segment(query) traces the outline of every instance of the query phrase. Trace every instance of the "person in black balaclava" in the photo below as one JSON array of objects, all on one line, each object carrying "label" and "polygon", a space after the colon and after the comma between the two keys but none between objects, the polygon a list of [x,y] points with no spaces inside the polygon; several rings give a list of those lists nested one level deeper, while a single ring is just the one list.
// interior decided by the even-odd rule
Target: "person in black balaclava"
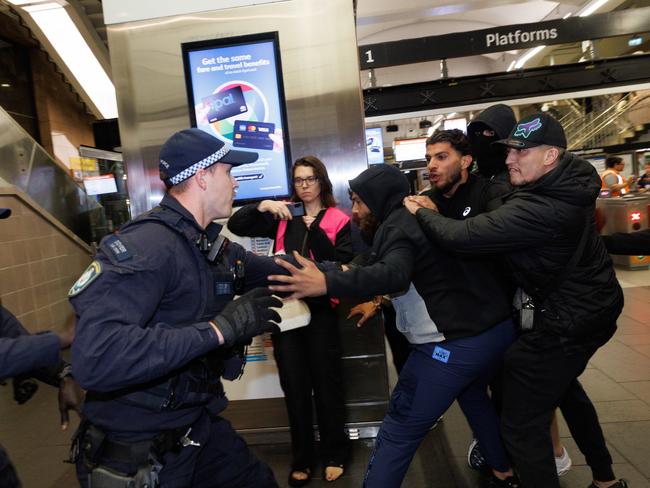
[{"label": "person in black balaclava", "polygon": [[494,142],[508,137],[516,122],[514,112],[510,106],[503,104],[496,104],[484,110],[469,123],[467,131],[477,169],[475,173],[482,177],[508,182],[508,172],[505,165],[506,149],[499,144],[491,144]]}]

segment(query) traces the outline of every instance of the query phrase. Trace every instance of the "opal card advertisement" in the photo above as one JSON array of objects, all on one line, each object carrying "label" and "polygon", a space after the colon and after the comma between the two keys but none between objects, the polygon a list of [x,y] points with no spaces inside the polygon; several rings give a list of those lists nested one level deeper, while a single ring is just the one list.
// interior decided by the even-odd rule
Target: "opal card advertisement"
[{"label": "opal card advertisement", "polygon": [[255,163],[233,168],[231,172],[240,185],[235,199],[237,204],[275,197],[285,197],[289,195],[288,171],[291,164],[287,142],[286,117],[277,33],[271,33],[243,37],[186,43],[182,45],[192,125],[220,139],[236,150],[254,152],[260,155]]}]

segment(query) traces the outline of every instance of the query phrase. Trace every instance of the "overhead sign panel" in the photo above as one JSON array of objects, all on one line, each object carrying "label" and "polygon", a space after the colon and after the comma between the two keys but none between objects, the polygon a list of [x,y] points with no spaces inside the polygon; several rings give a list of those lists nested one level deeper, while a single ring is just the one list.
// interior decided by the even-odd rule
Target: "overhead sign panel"
[{"label": "overhead sign panel", "polygon": [[359,47],[359,54],[361,69],[377,68],[452,58],[469,56],[509,50],[530,48],[542,45],[560,44],[640,33],[650,31],[650,6],[645,8],[631,9],[588,16],[524,24],[511,25],[479,30],[369,45]]}]

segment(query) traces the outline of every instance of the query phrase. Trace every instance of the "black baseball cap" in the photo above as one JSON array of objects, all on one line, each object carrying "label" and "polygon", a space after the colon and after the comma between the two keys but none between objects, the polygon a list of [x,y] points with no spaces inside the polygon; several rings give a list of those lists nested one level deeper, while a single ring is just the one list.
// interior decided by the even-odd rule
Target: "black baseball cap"
[{"label": "black baseball cap", "polygon": [[7,208],[0,208],[0,219],[4,219],[8,218],[11,214],[12,213],[11,209]]},{"label": "black baseball cap", "polygon": [[544,112],[540,112],[521,119],[512,130],[508,138],[497,141],[494,144],[501,144],[518,149],[529,148],[544,145],[566,148],[567,144],[565,133],[560,123],[550,115]]},{"label": "black baseball cap", "polygon": [[192,176],[200,169],[204,169],[216,163],[224,163],[236,166],[255,162],[258,158],[258,153],[245,151],[235,150],[229,145],[202,130],[195,128],[190,128],[175,133],[164,143],[160,151],[159,162],[160,179],[172,185],[178,184]]}]

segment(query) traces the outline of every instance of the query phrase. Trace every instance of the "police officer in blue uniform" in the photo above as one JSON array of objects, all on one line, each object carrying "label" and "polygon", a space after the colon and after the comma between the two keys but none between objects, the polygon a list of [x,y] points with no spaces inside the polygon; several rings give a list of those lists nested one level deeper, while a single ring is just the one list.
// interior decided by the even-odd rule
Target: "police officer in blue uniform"
[{"label": "police officer in blue uniform", "polygon": [[236,150],[197,128],[174,133],[164,144],[160,153],[160,175],[169,190],[158,207],[126,224],[118,234],[103,239],[95,260],[68,293],[77,315],[76,337],[72,347],[72,364],[75,377],[88,391],[84,411],[87,421],[76,437],[77,465],[80,484],[94,488],[133,487],[273,487],[278,486],[269,467],[256,458],[226,420],[218,415],[227,404],[220,378],[235,379],[241,374],[243,344],[263,332],[278,332],[279,315],[271,308],[283,305],[264,288],[268,275],[280,269],[270,258],[259,257],[218,236],[221,229],[213,220],[230,216],[237,183],[230,174],[231,167],[256,161],[258,154]]}]

